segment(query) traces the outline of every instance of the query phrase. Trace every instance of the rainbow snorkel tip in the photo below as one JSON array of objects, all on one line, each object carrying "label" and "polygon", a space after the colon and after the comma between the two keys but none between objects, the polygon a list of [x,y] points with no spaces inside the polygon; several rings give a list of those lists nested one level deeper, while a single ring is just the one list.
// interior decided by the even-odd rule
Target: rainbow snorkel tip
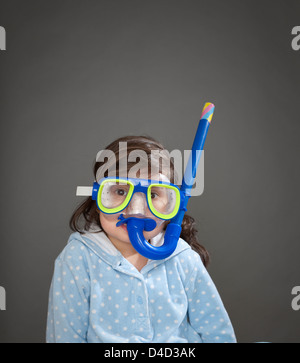
[{"label": "rainbow snorkel tip", "polygon": [[209,120],[208,121],[210,124],[215,110],[215,105],[211,103],[206,103],[203,110],[201,117],[201,119]]}]

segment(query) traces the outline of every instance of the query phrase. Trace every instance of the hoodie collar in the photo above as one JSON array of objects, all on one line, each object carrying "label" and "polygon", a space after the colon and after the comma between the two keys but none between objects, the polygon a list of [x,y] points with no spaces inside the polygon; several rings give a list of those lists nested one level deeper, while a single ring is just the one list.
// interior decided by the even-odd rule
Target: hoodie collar
[{"label": "hoodie collar", "polygon": [[[114,268],[116,268],[122,264],[125,260],[129,263],[116,248],[111,242],[104,232],[96,232],[98,233],[89,232],[82,234],[76,232],[74,237],[79,240],[83,243],[99,257]],[[177,255],[183,251],[191,248],[185,241],[180,238],[176,248],[172,255],[162,260],[151,260],[149,259],[147,264],[142,270],[144,273],[144,269],[148,271],[153,268]],[[157,247],[162,246],[164,239],[164,233],[162,233],[151,240],[151,244]]]}]

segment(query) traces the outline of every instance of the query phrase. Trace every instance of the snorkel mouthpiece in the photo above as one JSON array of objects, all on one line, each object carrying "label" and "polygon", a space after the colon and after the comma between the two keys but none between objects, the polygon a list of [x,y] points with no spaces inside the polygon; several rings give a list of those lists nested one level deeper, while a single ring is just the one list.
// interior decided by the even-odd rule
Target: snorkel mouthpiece
[{"label": "snorkel mouthpiece", "polygon": [[[122,213],[118,218],[120,221],[115,225],[118,227],[126,223],[128,228],[128,223],[130,223],[132,221],[136,221],[137,225],[141,226],[141,225],[143,226],[143,230],[147,231],[151,231],[155,229],[156,227],[156,223],[153,219],[149,218],[141,218],[132,216],[125,218]],[[139,223],[139,221],[141,221],[144,223]]]},{"label": "snorkel mouthpiece", "polygon": [[145,257],[154,260],[159,260],[164,259],[170,256],[176,249],[178,240],[180,236],[181,231],[181,227],[177,225],[170,223],[167,228],[168,234],[166,231],[167,239],[165,236],[165,240],[163,246],[157,247],[153,246],[145,239],[144,235],[144,231],[150,231],[154,230],[156,226],[156,222],[150,218],[146,218],[130,217],[126,218],[122,215],[119,216],[120,221],[116,224],[119,226],[126,223],[129,237],[132,244],[136,251]]}]

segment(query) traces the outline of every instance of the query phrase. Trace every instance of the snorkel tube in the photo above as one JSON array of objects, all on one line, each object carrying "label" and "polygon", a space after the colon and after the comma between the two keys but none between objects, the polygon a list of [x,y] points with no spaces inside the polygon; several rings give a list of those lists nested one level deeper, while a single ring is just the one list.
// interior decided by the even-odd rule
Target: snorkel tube
[{"label": "snorkel tube", "polygon": [[126,223],[129,237],[132,244],[136,251],[148,259],[159,260],[167,258],[175,251],[181,232],[181,227],[185,212],[187,211],[187,206],[189,199],[191,196],[191,192],[196,176],[197,170],[201,157],[209,127],[212,119],[215,107],[212,103],[206,103],[201,116],[189,159],[183,178],[181,187],[181,191],[184,196],[179,212],[170,222],[167,227],[164,238],[164,244],[159,247],[152,246],[145,238],[143,232],[153,230],[156,226],[156,222],[148,218],[137,218],[133,217],[125,218],[121,215],[117,224],[117,226]]}]

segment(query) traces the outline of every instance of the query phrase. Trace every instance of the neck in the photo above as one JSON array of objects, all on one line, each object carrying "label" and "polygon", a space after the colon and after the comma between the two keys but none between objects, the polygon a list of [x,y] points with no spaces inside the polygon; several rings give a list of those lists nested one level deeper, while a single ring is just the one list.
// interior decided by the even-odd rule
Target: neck
[{"label": "neck", "polygon": [[141,255],[135,250],[131,244],[132,243],[123,242],[116,239],[114,237],[108,236],[113,245],[118,249],[123,256],[125,258],[139,271],[147,264],[148,260],[147,258]]}]

